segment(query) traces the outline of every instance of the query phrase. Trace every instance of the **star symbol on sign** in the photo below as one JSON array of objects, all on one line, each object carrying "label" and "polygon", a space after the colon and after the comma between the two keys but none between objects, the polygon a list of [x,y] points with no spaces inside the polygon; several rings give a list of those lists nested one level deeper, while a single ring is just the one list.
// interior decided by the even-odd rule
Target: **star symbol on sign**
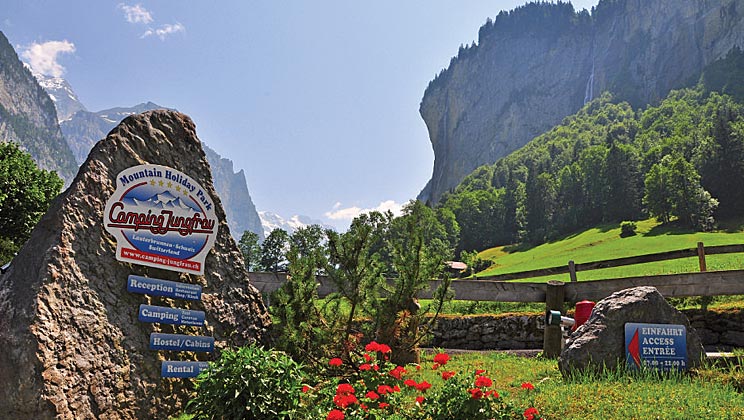
[{"label": "star symbol on sign", "polygon": [[158,182],[158,183],[161,188],[164,184],[162,180]]},{"label": "star symbol on sign", "polygon": [[151,180],[150,183],[152,186],[155,186],[156,182],[153,180]]},{"label": "star symbol on sign", "polygon": [[181,191],[181,186],[179,185],[176,186],[176,191],[179,192]]},{"label": "star symbol on sign", "polygon": [[183,194],[186,195],[188,195],[188,190],[184,188],[183,190]]},{"label": "star symbol on sign", "polygon": [[171,184],[173,183],[169,181],[167,184],[168,188],[171,188],[173,184]]}]

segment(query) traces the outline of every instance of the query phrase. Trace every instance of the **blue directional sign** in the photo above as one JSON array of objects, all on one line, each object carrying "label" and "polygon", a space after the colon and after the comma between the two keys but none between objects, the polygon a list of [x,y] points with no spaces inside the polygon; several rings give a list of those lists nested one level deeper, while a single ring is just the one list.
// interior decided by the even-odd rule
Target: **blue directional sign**
[{"label": "blue directional sign", "polygon": [[663,324],[625,323],[625,340],[626,358],[628,366],[632,368],[647,368],[665,371],[673,370],[686,370],[688,366],[687,357],[686,330],[685,325]]},{"label": "blue directional sign", "polygon": [[182,283],[159,279],[145,277],[133,275],[129,275],[127,281],[127,290],[132,293],[146,294],[154,296],[159,296],[190,300],[201,300],[202,287],[198,285]]},{"label": "blue directional sign", "polygon": [[175,334],[151,333],[150,338],[150,349],[155,350],[189,351],[194,352],[212,352],[214,349],[214,337]]},{"label": "blue directional sign", "polygon": [[138,320],[142,322],[173,324],[195,326],[203,326],[205,319],[205,313],[201,311],[164,307],[148,305],[143,304],[139,306]]},{"label": "blue directional sign", "polygon": [[196,377],[202,371],[208,368],[208,362],[180,361],[163,361],[161,365],[161,377],[180,378],[185,378]]}]

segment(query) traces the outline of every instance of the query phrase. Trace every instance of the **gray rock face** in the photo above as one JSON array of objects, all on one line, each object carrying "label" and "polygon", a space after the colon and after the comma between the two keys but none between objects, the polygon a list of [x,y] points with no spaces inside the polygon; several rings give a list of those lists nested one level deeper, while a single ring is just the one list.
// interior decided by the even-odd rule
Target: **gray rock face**
[{"label": "gray rock face", "polygon": [[420,114],[426,123],[435,156],[432,178],[418,197],[423,201],[438,202],[442,194],[456,187],[462,179],[480,165],[493,163],[559,123],[565,117],[574,113],[587,101],[609,90],[618,99],[640,106],[660,100],[672,89],[695,84],[706,65],[725,56],[734,46],[744,47],[744,8],[740,0],[655,0],[651,1],[631,0],[608,1],[602,0],[592,15],[574,12],[570,4],[534,3],[498,16],[496,21],[480,28],[478,46],[464,47],[445,70],[430,83],[420,104]]},{"label": "gray rock face", "polygon": [[597,303],[588,321],[571,334],[560,357],[559,368],[564,375],[577,371],[600,369],[604,366],[610,369],[625,365],[625,348],[624,327],[626,323],[677,324],[687,327],[687,358],[690,367],[699,366],[705,351],[698,335],[691,325],[686,316],[667,303],[655,287],[637,287],[616,292]]},{"label": "gray rock face", "polygon": [[[11,265],[10,270],[0,277],[0,330],[0,413],[7,418],[32,419],[164,419],[181,411],[191,390],[190,380],[160,378],[160,361],[165,360],[196,360],[197,354],[149,351],[149,334],[153,332],[194,334],[214,336],[217,349],[262,340],[270,321],[259,294],[249,283],[240,252],[228,231],[224,210],[214,190],[208,165],[193,123],[187,116],[172,111],[153,111],[127,118],[93,149],[70,187],[55,200]],[[115,189],[116,175],[123,169],[145,163],[169,166],[192,176],[214,200],[219,225],[215,245],[205,261],[205,276],[197,276],[115,261],[116,244],[103,227],[103,212],[106,202]],[[127,293],[125,280],[131,274],[202,285],[203,295],[201,302],[187,301]],[[206,312],[206,326],[201,328],[137,322],[137,309],[140,303],[200,310]],[[200,361],[215,358],[216,354],[197,353]]]},{"label": "gray rock face", "polygon": [[86,109],[77,96],[68,82],[64,79],[60,77],[55,77],[34,73],[35,78],[48,94],[54,103],[57,113],[57,117],[60,122],[69,119],[74,114],[79,111],[86,111]]},{"label": "gray rock face", "polygon": [[40,168],[56,171],[68,186],[76,172],[77,167],[72,152],[63,137],[58,124],[56,110],[53,102],[28,69],[22,63],[5,36],[0,31],[0,141],[17,143],[21,148],[30,154]]}]

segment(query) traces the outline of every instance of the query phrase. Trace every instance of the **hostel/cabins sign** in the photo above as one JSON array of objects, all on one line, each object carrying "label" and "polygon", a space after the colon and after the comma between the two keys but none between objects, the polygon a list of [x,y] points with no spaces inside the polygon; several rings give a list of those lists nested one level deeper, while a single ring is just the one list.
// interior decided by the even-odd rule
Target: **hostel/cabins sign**
[{"label": "hostel/cabins sign", "polygon": [[159,165],[140,165],[123,170],[117,177],[117,188],[105,208],[104,217],[106,230],[116,237],[117,245],[116,259],[120,261],[200,275],[204,274],[204,259],[216,240],[217,221],[212,200],[201,186],[190,177],[175,169]]}]

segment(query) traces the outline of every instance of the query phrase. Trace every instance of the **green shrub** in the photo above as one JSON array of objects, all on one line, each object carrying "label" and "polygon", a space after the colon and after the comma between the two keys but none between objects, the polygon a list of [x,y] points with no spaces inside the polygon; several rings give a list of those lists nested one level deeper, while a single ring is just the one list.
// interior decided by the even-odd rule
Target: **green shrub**
[{"label": "green shrub", "polygon": [[637,234],[636,233],[637,226],[635,222],[626,221],[621,223],[621,231],[620,236],[624,238],[625,237],[633,236]]},{"label": "green shrub", "polygon": [[240,348],[236,351],[229,349],[222,352],[219,360],[211,364],[209,369],[204,372],[197,378],[195,398],[189,402],[187,409],[197,419],[288,419],[295,418],[295,413],[299,403],[299,396],[302,385],[302,367],[283,353],[252,345]]}]

